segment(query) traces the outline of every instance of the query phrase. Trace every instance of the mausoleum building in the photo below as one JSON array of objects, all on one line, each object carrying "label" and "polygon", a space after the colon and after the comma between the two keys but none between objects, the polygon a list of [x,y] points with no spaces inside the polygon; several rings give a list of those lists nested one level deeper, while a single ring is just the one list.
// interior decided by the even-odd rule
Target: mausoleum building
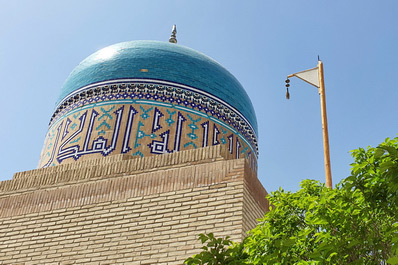
[{"label": "mausoleum building", "polygon": [[265,190],[257,178],[257,121],[251,101],[239,81],[221,65],[204,54],[177,44],[172,35],[171,42],[149,41],[130,41],[109,46],[87,57],[74,69],[64,83],[51,118],[40,157],[38,169],[15,174],[12,180],[0,182],[0,264],[182,264],[185,259],[200,251],[200,243],[197,239],[198,234],[212,232],[217,236],[231,236],[232,240],[241,241],[247,232],[268,209]]}]

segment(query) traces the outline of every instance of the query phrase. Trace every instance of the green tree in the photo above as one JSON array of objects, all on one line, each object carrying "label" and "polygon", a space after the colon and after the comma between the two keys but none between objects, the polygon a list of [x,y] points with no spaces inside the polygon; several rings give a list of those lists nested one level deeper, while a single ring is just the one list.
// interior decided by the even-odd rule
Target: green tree
[{"label": "green tree", "polygon": [[244,262],[247,258],[247,254],[243,252],[243,244],[233,243],[228,237],[224,238],[215,238],[212,232],[208,234],[200,234],[199,238],[202,244],[204,244],[202,252],[187,259],[185,262],[188,265],[198,264],[219,265],[238,265],[245,264]]},{"label": "green tree", "polygon": [[[301,189],[296,192],[287,192],[281,189],[268,196],[272,209],[260,220],[258,225],[248,233],[248,237],[240,244],[229,242],[225,242],[212,236],[211,240],[219,242],[218,249],[204,248],[203,252],[187,260],[192,264],[388,264],[398,264],[398,255],[397,251],[398,233],[398,138],[388,139],[377,147],[360,148],[351,152],[354,159],[350,176],[343,180],[333,189],[328,188],[316,181],[306,180],[301,183]],[[207,255],[208,251],[216,255]],[[224,259],[230,263],[223,263]]]}]

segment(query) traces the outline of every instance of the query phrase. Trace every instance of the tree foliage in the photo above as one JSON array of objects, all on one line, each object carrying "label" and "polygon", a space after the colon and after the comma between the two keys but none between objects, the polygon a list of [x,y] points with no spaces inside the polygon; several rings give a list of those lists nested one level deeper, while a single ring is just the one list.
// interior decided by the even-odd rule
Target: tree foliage
[{"label": "tree foliage", "polygon": [[388,264],[398,264],[398,138],[388,139],[377,147],[360,148],[351,152],[355,162],[351,166],[351,175],[343,180],[333,189],[329,189],[319,182],[311,180],[304,180],[301,184],[301,189],[296,192],[287,192],[281,189],[272,193],[268,198],[272,207],[259,222],[257,226],[248,233],[248,237],[240,244],[214,237],[214,235],[201,235],[202,243],[208,242],[201,253],[186,260],[186,264]]},{"label": "tree foliage", "polygon": [[204,244],[202,248],[203,250],[202,252],[192,257],[187,259],[185,262],[187,265],[200,264],[219,265],[218,264],[232,265],[236,265],[245,264],[241,262],[247,258],[247,254],[243,253],[243,244],[239,244],[232,242],[227,236],[225,239],[221,238],[215,238],[212,232],[208,234],[200,234],[199,238],[202,244]]}]

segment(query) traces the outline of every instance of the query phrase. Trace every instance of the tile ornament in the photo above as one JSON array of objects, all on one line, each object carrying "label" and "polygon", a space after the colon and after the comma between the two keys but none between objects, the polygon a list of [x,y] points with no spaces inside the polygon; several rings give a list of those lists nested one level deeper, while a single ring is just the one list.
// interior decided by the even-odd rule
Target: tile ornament
[{"label": "tile ornament", "polygon": [[71,93],[62,101],[58,104],[49,124],[49,133],[46,138],[40,161],[39,166],[44,167],[73,161],[89,155],[99,155],[106,156],[112,153],[123,153],[141,157],[153,154],[163,154],[188,149],[204,147],[209,145],[226,144],[233,155],[238,158],[244,156],[248,158],[253,168],[257,168],[257,137],[251,125],[243,115],[227,103],[208,93],[188,86],[161,80],[145,79],[122,79],[97,83],[83,87]]}]

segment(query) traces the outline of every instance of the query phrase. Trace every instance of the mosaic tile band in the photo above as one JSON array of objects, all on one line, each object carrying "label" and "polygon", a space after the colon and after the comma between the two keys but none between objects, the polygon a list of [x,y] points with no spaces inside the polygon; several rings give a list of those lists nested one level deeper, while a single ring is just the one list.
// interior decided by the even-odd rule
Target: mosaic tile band
[{"label": "mosaic tile band", "polygon": [[59,105],[50,122],[49,129],[41,155],[39,167],[46,167],[75,161],[79,159],[88,159],[121,153],[139,157],[176,152],[183,150],[199,148],[218,144],[227,145],[230,152],[237,158],[247,157],[252,168],[256,170],[257,166],[257,141],[253,130],[241,114],[229,106],[225,106],[222,101],[198,91],[186,89],[177,84],[171,86],[169,82],[138,82],[134,83],[123,80],[114,80],[85,87],[71,94]]},{"label": "mosaic tile band", "polygon": [[128,104],[122,100],[89,104],[71,111],[52,124],[46,138],[38,167],[46,167],[75,161],[82,158],[93,158],[121,153],[139,157],[177,152],[182,150],[193,149],[221,144],[227,145],[230,152],[236,158],[247,158],[252,168],[257,170],[257,161],[256,156],[251,147],[241,134],[226,124],[212,117],[206,117],[176,108],[171,107],[153,105],[148,102]]},{"label": "mosaic tile band", "polygon": [[184,85],[164,81],[149,79],[123,79],[97,83],[83,87],[66,96],[64,100],[59,103],[50,121],[50,125],[60,117],[70,111],[85,105],[99,102],[123,99],[127,100],[130,99],[142,102],[144,99],[153,103],[163,105],[168,102],[174,106],[180,106],[187,109],[198,111],[223,121],[237,130],[247,139],[257,155],[258,151],[256,134],[252,126],[244,116],[238,111],[227,103],[204,91]]}]

